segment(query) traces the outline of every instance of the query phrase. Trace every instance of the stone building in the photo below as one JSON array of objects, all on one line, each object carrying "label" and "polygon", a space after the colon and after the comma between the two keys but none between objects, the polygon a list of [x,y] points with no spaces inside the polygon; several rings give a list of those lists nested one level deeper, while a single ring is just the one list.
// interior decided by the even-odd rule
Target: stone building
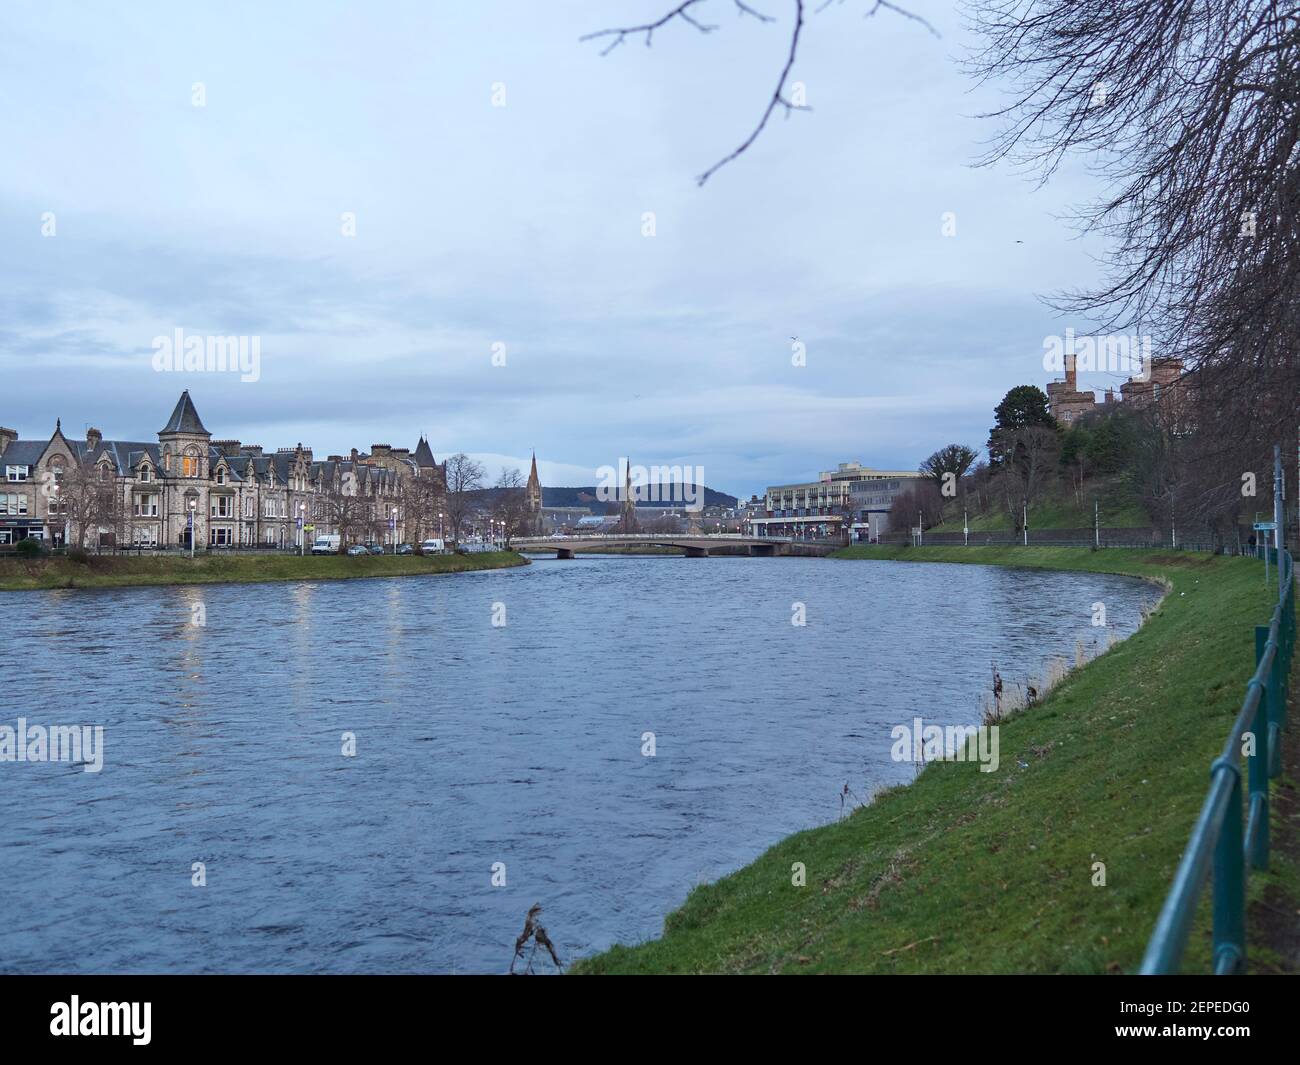
[{"label": "stone building", "polygon": [[1113,410],[1116,403],[1132,404],[1134,409],[1143,409],[1155,403],[1176,399],[1183,375],[1183,362],[1176,358],[1151,358],[1146,374],[1132,377],[1120,386],[1120,400],[1116,398],[1112,389],[1106,389],[1102,402],[1098,402],[1094,390],[1078,390],[1075,356],[1070,355],[1065,358],[1064,380],[1051,381],[1046,386],[1050,413],[1062,425],[1067,427],[1086,415],[1097,411]]},{"label": "stone building", "polygon": [[196,548],[309,546],[314,537],[338,534],[344,545],[360,541],[395,545],[415,529],[429,528],[445,488],[445,466],[437,463],[423,437],[414,451],[373,444],[371,453],[315,459],[311,449],[300,444],[267,455],[260,446],[229,439],[213,441],[186,390],[155,441],[105,440],[97,429],[89,429],[84,440],[67,438],[58,422],[49,440],[20,439],[14,430],[0,428],[0,546],[29,537],[70,544],[148,548],[189,546],[191,533]]}]

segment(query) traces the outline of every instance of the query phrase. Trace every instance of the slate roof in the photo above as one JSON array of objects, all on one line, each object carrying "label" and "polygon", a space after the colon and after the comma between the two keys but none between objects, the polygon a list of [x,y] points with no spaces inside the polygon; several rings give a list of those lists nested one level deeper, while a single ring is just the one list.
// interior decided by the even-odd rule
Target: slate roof
[{"label": "slate roof", "polygon": [[0,455],[0,462],[6,464],[35,466],[46,447],[49,441],[23,440],[13,440]]},{"label": "slate roof", "polygon": [[210,435],[203,425],[188,391],[184,390],[167,424],[160,430],[160,434],[177,433],[185,433]]},{"label": "slate roof", "polygon": [[413,456],[415,461],[420,468],[428,468],[438,466],[427,441],[422,435]]}]

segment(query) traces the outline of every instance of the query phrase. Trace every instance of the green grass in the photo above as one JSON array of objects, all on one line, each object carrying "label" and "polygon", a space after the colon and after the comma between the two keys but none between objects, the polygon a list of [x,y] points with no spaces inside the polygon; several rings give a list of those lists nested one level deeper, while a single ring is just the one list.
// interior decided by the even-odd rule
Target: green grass
[{"label": "green grass", "polygon": [[[1092,529],[1094,522],[1094,512],[1091,498],[1081,507],[1072,495],[1064,498],[1046,501],[1030,507],[1028,517],[1031,534],[1036,530],[1061,529]],[[1100,517],[1104,528],[1148,528],[1153,524],[1150,515],[1126,489],[1116,488],[1102,492]],[[1007,511],[1003,508],[993,508],[983,514],[969,516],[969,527],[972,532],[1008,531],[1013,527]],[[935,531],[961,531],[961,514],[957,513],[942,526],[936,526]]]},{"label": "green grass", "polygon": [[[1221,749],[1253,669],[1254,624],[1266,622],[1273,603],[1254,560],[1190,554],[1068,548],[862,548],[841,551],[839,558],[981,563],[1131,574],[1167,583],[1170,593],[1144,628],[1068,678],[1038,706],[1001,724],[999,771],[981,774],[974,763],[932,763],[912,785],[889,790],[842,821],[791,836],[731,876],[693,890],[682,907],[667,917],[663,937],[640,945],[614,948],[574,966],[579,973],[1089,973],[1131,971],[1137,966],[1206,790],[1209,764]],[[1207,970],[1209,905],[1203,902],[1185,961],[1187,971]],[[926,668],[943,669],[943,654],[961,654],[959,638],[938,634]],[[1107,886],[1092,887],[1092,863],[1106,863]],[[792,886],[792,863],[806,866],[807,886]]]},{"label": "green grass", "polygon": [[154,585],[225,583],[363,578],[431,574],[491,569],[528,564],[515,552],[486,552],[473,554],[374,556],[218,555],[200,556],[192,560],[183,555],[143,556],[90,556],[88,563],[77,563],[59,556],[27,561],[12,558],[0,560],[0,591],[70,588],[100,588]]}]

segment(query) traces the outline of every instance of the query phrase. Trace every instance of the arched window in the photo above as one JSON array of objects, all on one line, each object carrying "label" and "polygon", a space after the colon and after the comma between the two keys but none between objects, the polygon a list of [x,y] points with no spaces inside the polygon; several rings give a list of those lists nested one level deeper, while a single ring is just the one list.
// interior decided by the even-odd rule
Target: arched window
[{"label": "arched window", "polygon": [[182,462],[181,475],[185,477],[195,477],[199,476],[199,459],[197,451],[190,447],[182,457]]}]

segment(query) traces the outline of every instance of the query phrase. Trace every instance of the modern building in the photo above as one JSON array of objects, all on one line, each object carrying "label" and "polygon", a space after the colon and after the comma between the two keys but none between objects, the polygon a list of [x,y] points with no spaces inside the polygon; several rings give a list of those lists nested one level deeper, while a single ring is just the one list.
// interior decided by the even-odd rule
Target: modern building
[{"label": "modern building", "polygon": [[289,548],[322,535],[340,534],[343,542],[393,543],[434,534],[438,501],[445,492],[445,464],[438,464],[423,437],[414,452],[376,443],[369,453],[315,459],[311,449],[300,444],[266,455],[261,446],[211,438],[186,390],[154,441],[105,440],[98,429],[89,429],[84,440],[66,437],[59,421],[49,439],[21,439],[14,430],[0,428],[0,546],[28,538],[93,547],[184,547],[193,542],[197,548],[262,547]]},{"label": "modern building", "polygon": [[924,476],[916,471],[876,470],[855,461],[838,464],[835,470],[822,472],[817,481],[766,488],[762,512],[754,516],[752,506],[745,520],[746,532],[756,536],[788,536],[800,539],[836,539],[858,542],[877,539],[883,532],[890,506],[897,495],[909,491]]}]

